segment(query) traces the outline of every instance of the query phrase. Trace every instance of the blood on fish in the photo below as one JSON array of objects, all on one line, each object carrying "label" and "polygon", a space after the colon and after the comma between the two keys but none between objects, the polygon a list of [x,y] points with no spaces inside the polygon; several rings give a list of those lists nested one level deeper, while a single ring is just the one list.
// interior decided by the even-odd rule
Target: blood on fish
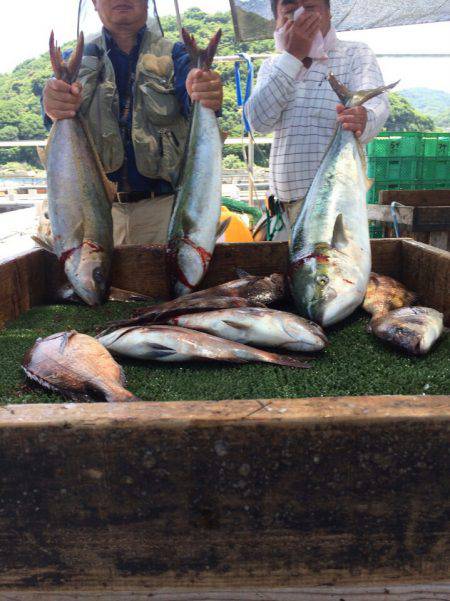
[{"label": "blood on fish", "polygon": [[73,253],[80,249],[84,246],[90,247],[93,251],[100,252],[104,252],[103,247],[91,241],[86,240],[79,245],[62,253],[59,259],[60,262],[63,266],[65,263]]},{"label": "blood on fish", "polygon": [[[171,244],[168,249],[168,254],[169,264],[171,268],[171,271],[175,272],[177,278],[183,285],[191,290],[195,289],[196,285],[192,285],[188,280],[178,263],[179,246],[178,245],[174,248]],[[207,251],[202,247],[197,245],[188,238],[184,237],[175,239],[174,242],[183,242],[195,250],[200,257],[203,267],[203,275],[205,274],[213,255]]]},{"label": "blood on fish", "polygon": [[311,254],[303,257],[291,263],[290,268],[291,272],[304,265],[308,260],[312,259],[316,259],[317,262],[322,264],[324,263],[328,263],[329,261],[329,257],[325,255],[321,254]]},{"label": "blood on fish", "polygon": [[343,281],[351,285],[354,285],[354,282],[351,281],[344,278]]}]

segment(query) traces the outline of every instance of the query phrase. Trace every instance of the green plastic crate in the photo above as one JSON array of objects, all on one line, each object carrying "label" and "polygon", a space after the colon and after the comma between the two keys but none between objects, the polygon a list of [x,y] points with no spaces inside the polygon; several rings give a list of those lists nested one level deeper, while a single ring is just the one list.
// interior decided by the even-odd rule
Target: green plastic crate
[{"label": "green plastic crate", "polygon": [[368,163],[368,177],[380,181],[388,181],[392,182],[407,181],[414,181],[421,178],[421,159],[414,157],[391,157],[387,158],[369,158]]},{"label": "green plastic crate", "polygon": [[422,135],[422,153],[424,157],[450,157],[450,133],[427,133]]},{"label": "green plastic crate", "polygon": [[419,183],[416,179],[415,181],[405,182],[379,181],[375,181],[372,187],[367,194],[367,204],[378,204],[379,191],[384,190],[411,190],[415,189],[420,188]]},{"label": "green plastic crate", "polygon": [[367,149],[368,158],[397,157],[418,157],[422,155],[422,138],[423,134],[419,132],[383,132],[368,144]]},{"label": "green plastic crate", "polygon": [[378,221],[374,221],[370,220],[369,223],[369,235],[371,239],[378,238],[383,238],[384,236],[384,228],[382,223]]},{"label": "green plastic crate", "polygon": [[446,189],[450,190],[450,181],[429,181],[423,180],[419,182],[417,190],[418,189]]},{"label": "green plastic crate", "polygon": [[442,158],[424,158],[420,179],[423,181],[438,181],[447,182],[447,186],[450,187],[450,157],[444,157]]}]

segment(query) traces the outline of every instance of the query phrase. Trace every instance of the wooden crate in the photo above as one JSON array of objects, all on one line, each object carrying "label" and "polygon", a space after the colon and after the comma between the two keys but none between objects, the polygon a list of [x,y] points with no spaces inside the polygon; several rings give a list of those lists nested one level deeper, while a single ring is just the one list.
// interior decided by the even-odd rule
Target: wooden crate
[{"label": "wooden crate", "polygon": [[407,235],[418,241],[446,250],[450,250],[450,190],[440,189],[436,190],[389,190],[380,192],[379,205],[368,205],[369,218],[375,220],[383,222],[385,226],[386,236],[395,237],[393,226],[393,217],[389,206],[393,201],[405,206],[395,209],[402,236]]},{"label": "wooden crate", "polygon": [[[348,599],[385,599],[387,589],[391,599],[450,598],[450,508],[449,448],[450,436],[450,396],[381,396],[166,403],[29,405],[0,407],[0,600],[151,599],[168,601]],[[400,240],[377,240],[373,242],[374,270],[397,278],[420,293],[429,306],[449,311],[450,254],[416,242]],[[40,249],[0,264],[0,323],[14,318],[34,305],[49,302],[62,273],[56,260]],[[206,286],[234,278],[237,266],[259,275],[283,270],[288,260],[286,243],[218,245]],[[116,250],[113,284],[153,295],[166,295],[163,247],[129,247]]]}]

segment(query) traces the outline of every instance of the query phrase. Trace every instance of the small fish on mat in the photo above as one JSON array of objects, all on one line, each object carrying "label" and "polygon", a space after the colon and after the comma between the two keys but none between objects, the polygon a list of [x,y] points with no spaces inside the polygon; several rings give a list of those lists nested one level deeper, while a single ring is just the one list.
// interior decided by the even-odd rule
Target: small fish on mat
[{"label": "small fish on mat", "polygon": [[236,363],[261,362],[298,368],[309,368],[309,364],[297,357],[285,356],[253,348],[239,343],[226,340],[200,332],[179,327],[171,326],[146,326],[144,327],[123,328],[98,338],[99,342],[113,353],[137,359],[161,361],[166,362],[179,362],[199,360],[216,361],[222,361]]},{"label": "small fish on mat", "polygon": [[436,310],[431,308],[421,307],[406,307],[389,312],[385,315],[372,319],[369,326],[369,331],[379,338],[401,348],[407,352],[414,355],[422,355],[426,354],[441,336],[444,330],[443,318],[443,314]]},{"label": "small fish on mat", "polygon": [[249,307],[237,309],[227,309],[202,313],[184,314],[170,318],[166,322],[167,324],[200,331],[226,339],[256,347],[269,347],[287,351],[308,352],[321,351],[328,343],[326,336],[320,326],[291,313],[264,308]]},{"label": "small fish on mat", "polygon": [[[208,269],[216,243],[217,230],[221,212],[221,193],[222,151],[223,143],[215,113],[212,109],[204,107],[198,100],[193,105],[189,139],[186,147],[184,163],[179,187],[169,228],[167,252],[167,262],[172,291],[176,297],[190,293],[200,284]],[[193,36],[183,29],[182,34],[185,45],[194,66],[204,70],[210,70],[221,36],[221,29],[216,33],[206,50],[199,49]]]},{"label": "small fish on mat", "polygon": [[128,402],[141,400],[124,388],[126,383],[123,371],[110,354],[98,341],[91,337],[74,331],[57,333],[44,339],[38,339],[34,345],[26,354],[23,361],[22,367],[27,377],[45,387],[75,401],[87,401],[104,400],[110,402]]},{"label": "small fish on mat", "polygon": [[369,282],[363,306],[364,310],[371,314],[374,318],[384,315],[393,310],[413,305],[416,301],[417,297],[415,293],[409,290],[402,284],[391,277],[380,275],[375,273],[371,273]]},{"label": "small fish on mat", "polygon": [[[164,303],[164,312],[170,307],[178,307],[183,306],[185,302],[190,302],[195,299],[200,299],[232,297],[237,297],[265,305],[271,305],[286,299],[286,288],[285,277],[281,274],[276,273],[269,276],[253,276],[238,270],[242,277],[223,284],[189,294],[177,299]],[[148,312],[152,313],[159,307],[155,305],[148,308],[139,308],[134,313],[135,316],[142,315]]]},{"label": "small fish on mat", "polygon": [[247,307],[249,306],[264,307],[263,303],[237,297],[206,297],[202,298],[187,299],[182,303],[177,304],[170,301],[159,305],[155,305],[154,310],[148,310],[144,313],[135,317],[116,321],[109,323],[105,332],[114,330],[120,327],[127,327],[141,325],[152,324],[157,322],[161,323],[165,323],[167,319],[181,314],[201,312],[231,308]]}]

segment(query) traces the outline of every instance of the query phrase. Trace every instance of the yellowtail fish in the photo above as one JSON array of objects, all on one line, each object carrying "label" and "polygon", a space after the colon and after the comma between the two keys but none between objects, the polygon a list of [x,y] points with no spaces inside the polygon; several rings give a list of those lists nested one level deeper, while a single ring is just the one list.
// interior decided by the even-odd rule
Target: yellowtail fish
[{"label": "yellowtail fish", "polygon": [[[371,255],[366,203],[366,194],[369,186],[363,149],[353,132],[344,130],[339,124],[308,192],[301,211],[294,226],[290,243],[290,256],[289,279],[294,300],[300,314],[325,327],[337,323],[352,313],[364,300],[371,270]],[[361,106],[368,100],[392,88],[395,84],[369,91],[351,92],[330,74],[330,84],[347,108]]]}]

